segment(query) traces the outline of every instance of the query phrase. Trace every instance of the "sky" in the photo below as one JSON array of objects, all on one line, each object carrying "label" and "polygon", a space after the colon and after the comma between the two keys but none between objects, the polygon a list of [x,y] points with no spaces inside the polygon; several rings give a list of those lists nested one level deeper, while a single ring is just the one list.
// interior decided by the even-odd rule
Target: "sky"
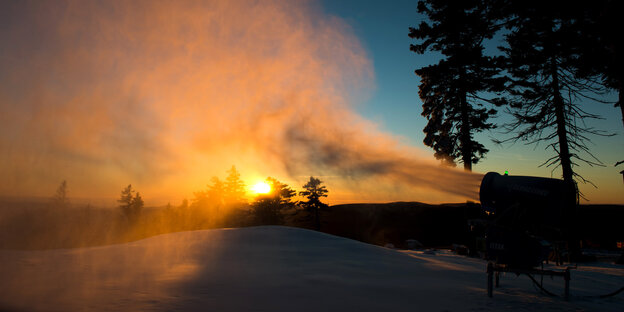
[{"label": "sky", "polygon": [[[0,196],[51,196],[61,181],[67,180],[71,198],[116,198],[123,187],[131,183],[151,205],[175,203],[206,187],[212,176],[224,177],[233,164],[249,186],[270,175],[297,188],[312,175],[322,178],[330,191],[329,203],[398,201],[447,202],[478,200],[478,186],[483,173],[492,171],[551,177],[550,169],[536,168],[549,156],[540,146],[494,146],[488,139],[498,133],[484,134],[480,140],[492,151],[469,173],[440,166],[422,140],[426,120],[422,117],[415,69],[435,61],[435,57],[417,55],[409,51],[408,28],[424,19],[416,11],[415,2],[401,1],[234,1],[112,1],[4,2],[0,15],[0,106],[0,173],[5,179],[0,185]],[[595,108],[605,119],[599,123],[601,128],[618,134],[610,139],[595,139],[595,151],[607,168],[581,168],[581,173],[598,185],[598,190],[581,185],[582,192],[594,203],[624,203],[620,195],[622,178],[612,166],[624,152],[619,112],[611,107]]]}]

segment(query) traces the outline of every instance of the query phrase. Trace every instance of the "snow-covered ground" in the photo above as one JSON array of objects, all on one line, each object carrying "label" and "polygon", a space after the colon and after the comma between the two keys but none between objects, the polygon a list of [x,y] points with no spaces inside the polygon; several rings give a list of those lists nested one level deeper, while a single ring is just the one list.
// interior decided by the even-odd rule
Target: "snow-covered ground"
[{"label": "snow-covered ground", "polygon": [[[624,268],[605,264],[580,267],[572,272],[570,301],[541,294],[526,276],[504,275],[492,299],[486,296],[486,263],[481,260],[458,256],[442,251],[432,253],[393,250],[316,232],[286,227],[268,226],[263,227],[185,232],[163,235],[131,243],[101,247],[42,251],[0,251],[0,311],[280,311],[624,311],[624,294],[606,299],[586,297],[612,291],[624,286]],[[556,293],[563,293],[563,279],[544,278],[545,287]]]}]

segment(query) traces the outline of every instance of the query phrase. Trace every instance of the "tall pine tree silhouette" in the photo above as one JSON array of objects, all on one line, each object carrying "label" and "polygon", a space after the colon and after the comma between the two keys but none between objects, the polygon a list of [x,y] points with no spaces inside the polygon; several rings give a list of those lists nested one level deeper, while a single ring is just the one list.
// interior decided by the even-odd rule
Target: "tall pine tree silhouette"
[{"label": "tall pine tree silhouette", "polygon": [[68,188],[66,180],[63,180],[60,184],[56,191],[56,192],[53,198],[53,203],[54,207],[61,208],[67,208],[69,205],[68,192]]},{"label": "tall pine tree silhouette", "polygon": [[320,216],[321,210],[327,209],[330,206],[320,201],[321,197],[327,197],[328,191],[326,187],[322,185],[322,181],[318,178],[310,177],[309,181],[302,187],[306,190],[304,191],[300,191],[298,195],[306,197],[307,201],[301,201],[300,204],[309,215],[314,216],[315,229],[319,231],[321,227],[321,223]]},{"label": "tall pine tree silhouette", "polygon": [[119,207],[129,223],[130,224],[135,224],[138,220],[141,214],[144,204],[144,202],[139,192],[135,192],[130,184],[122,190],[120,197],[117,201],[119,203]]},{"label": "tall pine tree silhouette", "polygon": [[454,1],[428,0],[418,2],[418,11],[428,17],[429,22],[422,21],[417,28],[409,28],[409,36],[420,41],[409,49],[421,55],[429,51],[438,52],[444,56],[437,64],[424,67],[415,71],[420,78],[419,94],[423,104],[423,115],[429,121],[423,130],[425,134],[424,144],[433,148],[437,159],[454,166],[456,159],[463,163],[465,170],[472,171],[472,165],[477,163],[488,151],[483,145],[474,139],[473,134],[494,128],[493,124],[488,122],[488,118],[497,114],[493,107],[486,108],[487,103],[501,105],[504,101],[501,97],[491,95],[502,91],[504,84],[494,63],[494,59],[483,54],[483,40],[491,39],[497,28],[491,15],[490,1],[480,0]]},{"label": "tall pine tree silhouette", "polygon": [[584,7],[575,2],[553,1],[546,3],[539,3],[535,1],[507,1],[508,32],[506,39],[507,47],[500,47],[506,56],[505,69],[511,79],[508,89],[511,95],[510,112],[514,118],[512,123],[507,125],[507,130],[514,133],[514,137],[505,141],[522,141],[535,144],[543,143],[556,153],[541,165],[556,168],[561,167],[563,179],[571,183],[577,178],[588,181],[573,171],[577,160],[593,166],[602,164],[587,147],[588,134],[607,135],[586,125],[585,120],[600,117],[584,110],[578,103],[595,100],[595,94],[603,92],[603,88],[586,77],[578,76],[579,71],[583,66],[582,54],[589,49],[587,42],[583,42],[585,30],[578,25],[583,21]]},{"label": "tall pine tree silhouette", "polygon": [[246,202],[245,195],[245,185],[241,178],[240,179],[240,174],[237,170],[235,166],[232,166],[230,170],[227,171],[228,175],[225,180],[223,187],[224,191],[224,197],[226,205],[238,205]]}]

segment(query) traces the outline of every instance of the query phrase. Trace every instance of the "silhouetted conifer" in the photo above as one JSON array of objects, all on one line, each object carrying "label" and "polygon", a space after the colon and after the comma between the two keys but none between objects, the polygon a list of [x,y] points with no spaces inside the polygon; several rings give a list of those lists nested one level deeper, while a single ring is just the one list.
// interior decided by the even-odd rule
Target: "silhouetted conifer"
[{"label": "silhouetted conifer", "polygon": [[136,193],[132,201],[132,207],[134,211],[134,214],[138,216],[144,206],[144,202],[139,192],[136,192]]},{"label": "silhouetted conifer", "polygon": [[409,28],[409,37],[419,40],[419,44],[412,44],[409,49],[421,55],[429,51],[441,53],[443,57],[437,64],[424,67],[415,71],[420,78],[419,94],[423,104],[423,115],[429,121],[423,130],[425,134],[424,144],[433,148],[435,157],[454,167],[457,159],[463,163],[465,170],[470,170],[488,151],[483,145],[474,139],[473,134],[494,128],[494,124],[486,121],[497,113],[493,107],[487,108],[483,105],[487,103],[498,105],[503,104],[503,99],[498,97],[486,97],[503,90],[503,81],[494,63],[494,59],[483,54],[483,40],[491,39],[497,28],[491,15],[496,12],[492,10],[490,1],[482,0],[454,1],[428,0],[418,2],[418,11],[428,16],[429,22],[422,21],[417,28]]},{"label": "silhouetted conifer", "polygon": [[117,200],[120,205],[119,206],[123,214],[126,218],[129,223],[133,224],[137,222],[140,216],[144,203],[139,193],[134,191],[130,184],[122,190],[121,194],[120,199]]},{"label": "silhouetted conifer", "polygon": [[53,205],[56,207],[61,208],[65,208],[69,205],[68,194],[68,189],[66,180],[63,180],[57,189],[55,194],[53,198]]},{"label": "silhouetted conifer", "polygon": [[227,171],[228,175],[223,186],[224,194],[224,198],[226,205],[235,205],[240,204],[246,202],[245,197],[246,192],[244,183],[240,177],[240,175],[235,166],[232,166],[230,170]]},{"label": "silhouetted conifer", "polygon": [[303,184],[304,191],[299,192],[299,195],[307,198],[307,201],[301,201],[300,204],[302,207],[309,215],[314,217],[314,222],[316,230],[319,231],[321,227],[321,223],[320,216],[321,210],[327,209],[330,206],[320,201],[320,197],[327,197],[328,190],[322,185],[322,181],[318,178],[310,177],[309,181],[304,185]]},{"label": "silhouetted conifer", "polygon": [[[510,112],[515,121],[507,125],[507,130],[514,133],[514,137],[505,141],[523,141],[533,144],[543,143],[557,154],[545,161],[542,165],[555,168],[561,166],[563,179],[572,182],[576,176],[586,182],[581,176],[574,172],[573,167],[577,166],[575,159],[590,165],[602,165],[586,146],[589,134],[605,135],[604,133],[587,126],[585,120],[600,117],[586,111],[578,104],[582,101],[599,101],[594,96],[603,92],[604,88],[590,79],[577,75],[583,66],[581,57],[588,49],[587,42],[583,42],[585,28],[581,27],[585,6],[576,2],[560,1],[550,1],[546,3],[534,1],[505,1],[507,5],[508,32],[506,36],[507,47],[500,47],[505,54],[505,68],[511,80],[507,88],[511,95]],[[580,154],[590,155],[588,159]]]}]

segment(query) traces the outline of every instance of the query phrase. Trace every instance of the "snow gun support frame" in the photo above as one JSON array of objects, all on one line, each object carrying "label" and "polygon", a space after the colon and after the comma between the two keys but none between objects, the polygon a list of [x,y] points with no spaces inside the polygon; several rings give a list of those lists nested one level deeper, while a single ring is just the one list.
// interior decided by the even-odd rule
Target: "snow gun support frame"
[{"label": "snow gun support frame", "polygon": [[486,257],[489,261],[487,266],[488,282],[488,296],[492,298],[494,279],[498,288],[500,272],[511,272],[518,275],[525,274],[540,288],[545,291],[540,283],[534,279],[533,275],[561,276],[565,279],[564,299],[567,300],[569,294],[570,266],[562,271],[546,270],[537,268],[546,260],[551,250],[551,242],[567,242],[569,254],[574,252],[575,235],[572,231],[578,202],[578,191],[575,184],[556,179],[522,176],[511,176],[490,172],[484,176],[480,188],[480,198],[482,209],[487,219],[485,233]]},{"label": "snow gun support frame", "polygon": [[532,280],[535,285],[543,291],[552,296],[557,296],[544,289],[542,284],[537,282],[533,277],[533,275],[545,275],[553,277],[556,276],[562,276],[564,279],[564,292],[563,296],[564,300],[569,301],[570,271],[571,267],[567,267],[565,270],[561,271],[537,269],[514,269],[499,265],[492,262],[488,262],[487,269],[487,280],[488,282],[487,287],[488,297],[493,298],[493,287],[499,287],[500,272],[509,272],[517,274],[515,275],[525,274]]}]

